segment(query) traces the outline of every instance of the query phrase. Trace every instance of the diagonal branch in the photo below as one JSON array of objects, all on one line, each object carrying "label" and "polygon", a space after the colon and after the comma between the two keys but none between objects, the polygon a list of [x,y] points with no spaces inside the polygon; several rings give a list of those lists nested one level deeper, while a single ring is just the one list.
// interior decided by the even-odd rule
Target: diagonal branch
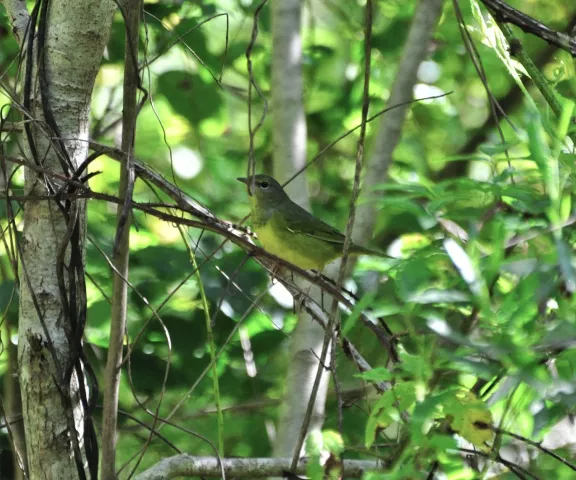
[{"label": "diagonal branch", "polygon": [[574,57],[576,57],[576,36],[571,36],[567,34],[553,30],[537,20],[522,12],[499,0],[481,0],[484,5],[491,10],[496,18],[500,21],[515,25],[527,33],[537,36],[551,44],[570,53]]},{"label": "diagonal branch", "polygon": [[[337,299],[347,309],[352,311],[355,305],[345,290],[337,287],[335,283],[323,275],[302,269],[278,257],[255,245],[247,232],[235,225],[218,218],[193,199],[139,161],[134,158],[136,175],[147,180],[175,201],[175,204],[160,204],[132,202],[132,208],[170,223],[208,230],[224,237],[244,250],[266,269],[276,271],[277,276],[283,271],[287,272],[280,278],[284,284],[295,297],[301,300],[305,309],[325,326],[327,323],[325,309],[307,295],[296,285],[294,278],[300,277],[321,289],[325,294]],[[386,350],[393,362],[397,363],[399,359],[394,339],[364,312],[360,312],[359,319],[376,337]],[[122,200],[115,196],[93,191],[86,186],[72,193],[76,197],[96,199],[121,205]],[[91,142],[91,147],[117,160],[126,155],[118,149],[108,147]],[[33,196],[12,196],[11,199],[19,201],[53,199],[53,195]],[[185,213],[193,217],[192,219],[158,210],[159,208]],[[43,171],[45,170],[32,164],[27,164],[30,169]],[[17,163],[22,162],[7,156],[2,158]],[[69,198],[60,193],[59,198]],[[363,362],[367,369],[370,369],[368,364]],[[78,182],[69,181],[73,186]]]}]

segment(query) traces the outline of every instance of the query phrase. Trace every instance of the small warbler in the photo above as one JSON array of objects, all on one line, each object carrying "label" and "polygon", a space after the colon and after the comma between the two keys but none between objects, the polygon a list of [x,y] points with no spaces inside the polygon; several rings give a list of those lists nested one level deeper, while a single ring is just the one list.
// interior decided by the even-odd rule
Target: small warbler
[{"label": "small warbler", "polygon": [[[311,214],[290,199],[282,187],[274,178],[261,174],[248,178],[237,178],[247,185],[251,207],[251,214],[254,229],[265,250],[303,269],[315,269],[320,271],[329,263],[342,255],[345,237],[342,233]],[[384,253],[371,250],[352,243],[349,250],[351,255],[367,254],[387,257]]]}]

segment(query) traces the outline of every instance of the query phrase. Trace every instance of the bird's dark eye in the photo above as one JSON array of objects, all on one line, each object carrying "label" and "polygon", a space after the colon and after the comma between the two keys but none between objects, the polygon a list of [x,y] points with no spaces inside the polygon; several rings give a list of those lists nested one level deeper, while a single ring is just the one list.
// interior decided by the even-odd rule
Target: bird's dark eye
[{"label": "bird's dark eye", "polygon": [[264,181],[260,183],[260,187],[263,189],[265,189],[269,188],[270,184],[268,183],[270,182]]}]

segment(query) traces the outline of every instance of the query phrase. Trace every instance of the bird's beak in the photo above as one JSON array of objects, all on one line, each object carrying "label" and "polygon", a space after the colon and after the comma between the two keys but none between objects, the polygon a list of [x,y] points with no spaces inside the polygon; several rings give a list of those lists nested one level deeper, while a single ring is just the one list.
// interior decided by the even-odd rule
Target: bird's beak
[{"label": "bird's beak", "polygon": [[251,188],[250,189],[251,185],[252,184],[255,182],[250,182],[248,178],[242,177],[238,177],[237,180],[245,184],[248,188],[248,193],[250,196],[252,195]]}]

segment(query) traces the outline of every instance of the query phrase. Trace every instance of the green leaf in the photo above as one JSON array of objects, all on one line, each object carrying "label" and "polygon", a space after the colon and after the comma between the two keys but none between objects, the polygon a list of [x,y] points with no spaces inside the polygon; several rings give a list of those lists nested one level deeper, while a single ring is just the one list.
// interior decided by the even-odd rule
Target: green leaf
[{"label": "green leaf", "polygon": [[175,112],[181,115],[193,123],[197,124],[203,120],[217,115],[222,105],[222,100],[218,90],[213,81],[206,81],[200,75],[183,71],[170,71],[161,75],[158,80],[158,91],[167,98]]},{"label": "green leaf", "polygon": [[379,382],[385,382],[391,380],[392,376],[389,370],[385,367],[377,367],[368,371],[355,374],[356,377],[361,378],[368,381]]},{"label": "green leaf", "polygon": [[462,391],[453,396],[444,403],[444,412],[446,417],[450,422],[452,428],[464,438],[483,451],[487,452],[491,449],[485,444],[493,438],[492,423],[492,415],[486,404],[469,392]]},{"label": "green leaf", "polygon": [[400,414],[412,406],[416,399],[415,384],[412,382],[403,382],[384,392],[374,407],[366,425],[365,442],[366,447],[370,448],[375,441],[377,433],[381,430],[400,420]]},{"label": "green leaf", "polygon": [[470,296],[468,293],[456,290],[429,289],[422,292],[417,292],[406,297],[406,301],[413,303],[423,304],[444,303],[470,302]]},{"label": "green leaf", "polygon": [[570,248],[563,239],[557,237],[556,244],[558,255],[558,263],[563,276],[564,283],[567,290],[572,293],[576,290],[576,271],[574,268],[572,261],[572,252]]},{"label": "green leaf", "polygon": [[344,450],[344,442],[339,432],[332,430],[323,430],[322,433],[323,445],[324,449],[335,455],[340,455]]},{"label": "green leaf", "polygon": [[400,298],[405,301],[410,301],[414,295],[426,289],[434,279],[434,274],[428,269],[429,261],[425,258],[415,258],[408,261],[401,265],[396,280],[396,284]]},{"label": "green leaf", "polygon": [[505,143],[491,144],[483,144],[478,147],[479,151],[486,154],[486,155],[493,156],[497,155],[502,154],[508,151],[512,148],[518,145],[518,142],[503,142]]},{"label": "green leaf", "polygon": [[350,331],[354,326],[356,324],[360,314],[364,312],[367,306],[372,304],[375,296],[377,292],[369,292],[362,297],[359,302],[355,304],[354,308],[350,314],[346,319],[342,328],[342,335],[347,336]]}]

